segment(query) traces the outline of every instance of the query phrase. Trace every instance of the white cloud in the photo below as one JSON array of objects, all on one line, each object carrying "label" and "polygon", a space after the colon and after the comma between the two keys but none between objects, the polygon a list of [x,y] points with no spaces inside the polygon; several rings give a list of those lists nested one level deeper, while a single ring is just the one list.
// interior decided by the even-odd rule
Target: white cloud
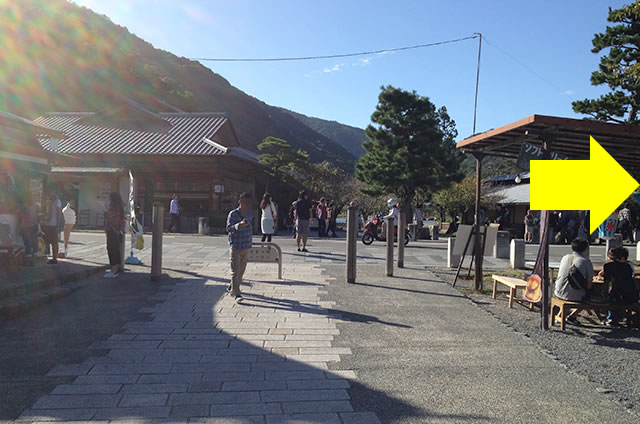
[{"label": "white cloud", "polygon": [[341,69],[344,65],[344,63],[339,63],[341,64],[336,64],[331,67],[324,68],[323,71],[324,73],[328,73],[340,71]]},{"label": "white cloud", "polygon": [[568,89],[569,90],[565,90],[563,93],[568,96],[574,96],[576,94],[575,91]]}]

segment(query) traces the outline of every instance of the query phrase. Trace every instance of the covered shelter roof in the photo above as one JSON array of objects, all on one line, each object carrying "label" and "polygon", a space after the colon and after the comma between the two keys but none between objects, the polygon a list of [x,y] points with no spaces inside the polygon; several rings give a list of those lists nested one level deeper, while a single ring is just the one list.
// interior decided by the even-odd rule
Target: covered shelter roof
[{"label": "covered shelter roof", "polygon": [[640,126],[602,122],[591,120],[568,118],[540,115],[532,115],[507,125],[478,134],[458,142],[456,146],[466,152],[513,158],[518,158],[522,143],[541,145],[543,141],[550,142],[550,151],[567,155],[570,159],[581,160],[589,158],[589,136],[593,136],[635,179],[640,179]]}]

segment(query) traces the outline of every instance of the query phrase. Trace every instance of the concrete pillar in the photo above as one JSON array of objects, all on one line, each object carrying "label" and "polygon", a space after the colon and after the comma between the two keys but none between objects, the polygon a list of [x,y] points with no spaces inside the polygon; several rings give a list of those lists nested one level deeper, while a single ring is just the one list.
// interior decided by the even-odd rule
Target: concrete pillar
[{"label": "concrete pillar", "polygon": [[493,247],[493,258],[509,258],[510,252],[510,243],[509,245],[510,233],[507,231],[498,231],[496,241]]},{"label": "concrete pillar", "polygon": [[164,219],[164,205],[160,202],[155,202],[153,206],[153,215],[152,250],[151,279],[156,280],[160,278],[162,273],[162,255]]},{"label": "concrete pillar", "polygon": [[510,246],[510,265],[512,269],[523,269],[525,265],[525,244],[524,240],[520,239],[512,239]]},{"label": "concrete pillar", "polygon": [[358,209],[353,206],[349,206],[347,213],[347,239],[346,262],[346,277],[347,283],[355,283],[356,279],[357,236],[358,234]]},{"label": "concrete pillar", "polygon": [[439,240],[439,225],[433,225],[432,227],[431,225],[432,239],[433,240]]},{"label": "concrete pillar", "polygon": [[386,220],[386,241],[387,245],[386,254],[386,276],[393,276],[393,255],[394,233],[394,219],[395,218],[391,217]]},{"label": "concrete pillar", "polygon": [[460,256],[458,255],[454,255],[455,237],[451,237],[447,239],[447,267],[450,268],[457,268],[459,264],[460,260]]},{"label": "concrete pillar", "polygon": [[636,260],[639,261],[640,261],[640,241],[637,242],[636,256]]},{"label": "concrete pillar", "polygon": [[198,234],[203,235],[208,235],[208,227],[207,220],[209,220],[205,217],[199,217],[198,220]]}]

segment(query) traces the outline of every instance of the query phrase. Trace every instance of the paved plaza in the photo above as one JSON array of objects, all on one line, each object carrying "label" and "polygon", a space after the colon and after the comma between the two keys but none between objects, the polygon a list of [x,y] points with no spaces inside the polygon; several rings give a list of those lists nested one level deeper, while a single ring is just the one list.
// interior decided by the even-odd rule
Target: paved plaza
[{"label": "paved plaza", "polygon": [[[278,281],[276,264],[249,264],[243,289],[247,303],[238,306],[224,291],[229,277],[228,254],[225,237],[165,236],[164,263],[167,275],[162,283],[150,283],[146,266],[133,266],[117,280],[105,280],[97,275],[81,290],[0,326],[0,358],[15,353],[0,369],[0,389],[10,398],[19,387],[31,388],[12,401],[16,416],[0,415],[0,420],[86,422],[189,423],[328,423],[347,424],[461,422],[637,422],[638,417],[596,391],[594,385],[567,370],[562,364],[540,351],[530,340],[511,330],[424,268],[442,264],[447,249],[444,242],[417,242],[407,248],[406,268],[389,277],[383,276],[384,245],[358,246],[358,285],[344,283],[344,240],[312,240],[309,254],[298,253],[289,237],[276,239],[284,251],[284,279]],[[97,262],[106,256],[103,234],[74,233],[70,255]],[[14,351],[26,345],[35,351],[18,358]],[[505,267],[506,261],[487,258],[488,266]],[[151,252],[147,249],[137,254],[148,266]],[[553,255],[560,255],[565,247],[554,247]]]}]

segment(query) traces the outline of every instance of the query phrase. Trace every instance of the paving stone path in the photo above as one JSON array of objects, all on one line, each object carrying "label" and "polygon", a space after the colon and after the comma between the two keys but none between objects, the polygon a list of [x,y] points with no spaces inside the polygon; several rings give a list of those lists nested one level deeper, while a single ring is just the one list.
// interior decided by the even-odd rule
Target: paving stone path
[{"label": "paving stone path", "polygon": [[352,352],[348,347],[333,347],[334,336],[340,335],[335,323],[342,317],[331,309],[334,303],[323,299],[328,283],[318,267],[288,265],[285,277],[296,279],[276,280],[274,267],[250,263],[247,273],[248,283],[242,287],[248,301],[240,306],[225,294],[228,272],[226,260],[192,271],[192,277],[158,292],[153,298],[161,302],[140,312],[150,313],[151,321],[128,322],[121,332],[90,346],[97,353],[82,363],[55,366],[48,375],[77,376],[72,384],[58,386],[21,415],[20,420],[32,422],[58,421],[125,422],[256,423],[301,423],[374,424],[380,422],[371,412],[354,412],[347,389],[356,376],[352,370],[330,371],[327,365]]}]

